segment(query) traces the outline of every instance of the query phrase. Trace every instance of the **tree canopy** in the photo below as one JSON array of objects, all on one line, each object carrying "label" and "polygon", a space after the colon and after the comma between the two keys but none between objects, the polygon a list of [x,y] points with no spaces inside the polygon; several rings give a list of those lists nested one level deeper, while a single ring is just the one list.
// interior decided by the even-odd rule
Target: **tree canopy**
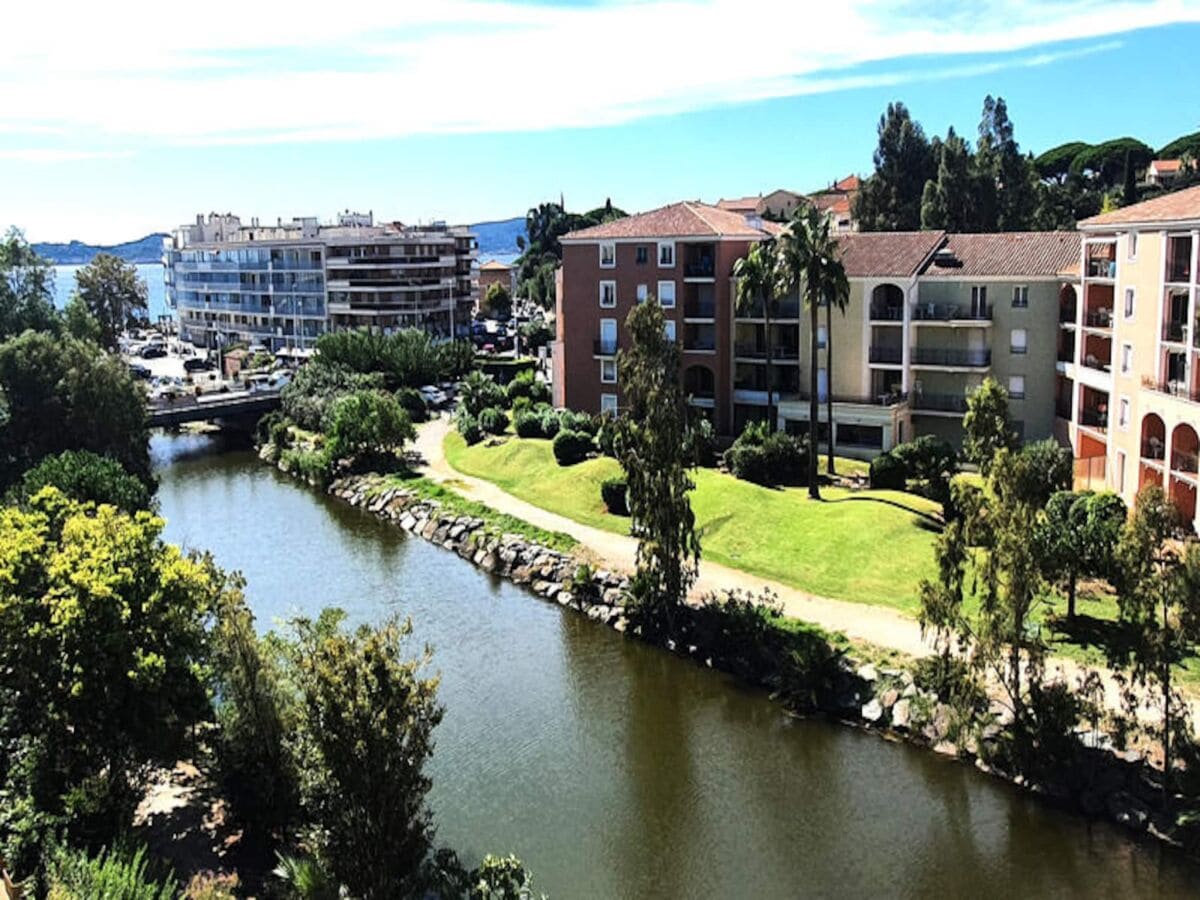
[{"label": "tree canopy", "polygon": [[47,261],[38,256],[19,230],[11,228],[0,241],[0,342],[30,329],[38,331],[57,332],[60,326],[59,316],[53,304],[53,270]]},{"label": "tree canopy", "polygon": [[147,285],[138,275],[136,266],[110,254],[100,253],[91,262],[76,272],[76,294],[99,327],[101,344],[108,349],[115,350],[121,332],[137,319],[145,317],[148,300]]}]

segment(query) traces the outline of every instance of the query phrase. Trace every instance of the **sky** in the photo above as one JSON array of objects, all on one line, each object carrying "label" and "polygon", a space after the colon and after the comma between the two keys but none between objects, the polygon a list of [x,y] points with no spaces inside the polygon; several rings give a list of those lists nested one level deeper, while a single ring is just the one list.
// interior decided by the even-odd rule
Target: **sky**
[{"label": "sky", "polygon": [[569,209],[589,209],[609,199],[630,212],[682,199],[714,200],[786,187],[807,192],[852,172],[869,174],[877,120],[889,101],[903,100],[929,133],[975,133],[984,94],[1004,96],[1022,148],[1036,153],[1068,140],[1099,141],[1130,134],[1156,147],[1200,127],[1195,60],[1200,41],[1200,0],[840,0],[593,0],[581,3],[520,0],[354,0],[352,15],[325,0],[207,0],[200,4],[165,4],[148,0],[70,1],[21,4],[4,12],[5,47],[0,60],[0,226],[17,225],[32,239],[113,243],[172,228],[212,209],[272,220],[355,208],[389,220],[475,222],[513,217],[536,202],[563,196]]}]

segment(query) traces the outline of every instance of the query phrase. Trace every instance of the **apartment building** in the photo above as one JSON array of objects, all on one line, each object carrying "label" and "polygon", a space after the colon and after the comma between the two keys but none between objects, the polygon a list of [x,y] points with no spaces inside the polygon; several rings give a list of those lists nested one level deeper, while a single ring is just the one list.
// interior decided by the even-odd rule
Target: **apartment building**
[{"label": "apartment building", "polygon": [[[822,309],[818,334],[818,396],[822,403],[832,392],[835,439],[843,451],[867,458],[918,434],[936,434],[959,444],[967,395],[990,373],[1010,388],[1013,420],[1029,440],[1050,436],[1054,426],[1053,372],[1060,295],[1077,281],[1078,237],[1072,233],[976,235],[917,233],[846,233],[838,238],[851,289],[846,313],[834,312],[829,327]],[[733,434],[767,415],[768,367],[779,426],[800,434],[809,431],[810,321],[797,294],[777,299],[771,325],[771,367],[767,366],[766,324],[761,304],[737,310],[733,266],[754,243],[778,233],[779,226],[698,203],[681,203],[566,235],[558,294],[557,337],[554,352],[556,403],[592,411],[613,411],[621,406],[615,356],[626,339],[622,322],[636,303],[652,293],[664,301],[670,331],[681,343],[684,386],[694,405],[706,411],[721,434]],[[824,439],[830,427],[823,404],[816,432]]]},{"label": "apartment building", "polygon": [[1081,299],[1064,297],[1061,312],[1056,392],[1059,433],[1075,451],[1077,483],[1116,490],[1131,504],[1140,488],[1152,483],[1162,486],[1187,520],[1197,525],[1196,495],[1200,468],[1200,335],[1197,304],[1200,299],[1200,189],[1199,185],[1080,222],[1082,285]]},{"label": "apartment building", "polygon": [[264,226],[256,219],[245,225],[233,214],[198,215],[195,223],[179,227],[164,243],[164,277],[168,303],[177,311],[181,337],[203,348],[241,341],[262,344],[273,350],[310,347],[322,333],[334,329],[368,327],[385,331],[415,327],[444,338],[466,333],[478,291],[478,275],[473,272],[477,242],[469,230],[439,223],[415,227],[394,223],[375,224],[373,213],[340,212],[333,224],[320,224],[314,216]]}]

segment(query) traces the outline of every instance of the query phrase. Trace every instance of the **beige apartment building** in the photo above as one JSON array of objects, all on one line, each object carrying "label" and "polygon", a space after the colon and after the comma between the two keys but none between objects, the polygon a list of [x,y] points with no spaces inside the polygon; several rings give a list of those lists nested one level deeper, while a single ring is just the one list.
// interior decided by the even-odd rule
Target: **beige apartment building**
[{"label": "beige apartment building", "polygon": [[[959,445],[967,395],[990,374],[1009,387],[1012,417],[1027,440],[1048,437],[1054,432],[1054,364],[1061,295],[1076,290],[1079,242],[1075,233],[952,235],[941,232],[839,234],[842,258],[850,281],[850,301],[844,313],[834,310],[828,333],[822,308],[818,336],[818,436],[826,440],[830,425],[824,401],[832,394],[834,435],[840,452],[867,458],[919,434],[935,434]],[[665,303],[669,330],[681,344],[684,386],[693,404],[711,417],[719,433],[731,435],[767,414],[768,389],[772,392],[780,427],[799,434],[809,431],[810,320],[797,294],[777,299],[771,327],[772,366],[767,365],[766,323],[761,305],[738,308],[733,267],[754,243],[777,234],[780,226],[704,204],[680,203],[566,235],[559,288],[554,362],[556,403],[593,412],[618,411],[622,402],[615,355],[627,342],[623,321],[635,304],[652,293]]]},{"label": "beige apartment building", "polygon": [[1200,238],[1200,185],[1081,221],[1082,300],[1062,307],[1056,387],[1059,432],[1076,454],[1077,483],[1113,489],[1131,504],[1140,488],[1152,483],[1162,486],[1187,520],[1197,525],[1196,495],[1200,468],[1200,330],[1197,315]]}]

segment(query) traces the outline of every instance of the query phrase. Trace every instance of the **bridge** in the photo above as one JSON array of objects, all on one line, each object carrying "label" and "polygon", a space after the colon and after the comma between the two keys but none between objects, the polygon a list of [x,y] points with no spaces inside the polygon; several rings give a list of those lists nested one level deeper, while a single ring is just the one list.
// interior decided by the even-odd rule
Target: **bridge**
[{"label": "bridge", "polygon": [[151,400],[148,406],[148,418],[150,427],[161,427],[176,426],[190,422],[234,419],[253,420],[280,407],[280,392],[276,390],[260,390],[201,395],[200,397],[187,395],[171,399],[162,398]]}]

